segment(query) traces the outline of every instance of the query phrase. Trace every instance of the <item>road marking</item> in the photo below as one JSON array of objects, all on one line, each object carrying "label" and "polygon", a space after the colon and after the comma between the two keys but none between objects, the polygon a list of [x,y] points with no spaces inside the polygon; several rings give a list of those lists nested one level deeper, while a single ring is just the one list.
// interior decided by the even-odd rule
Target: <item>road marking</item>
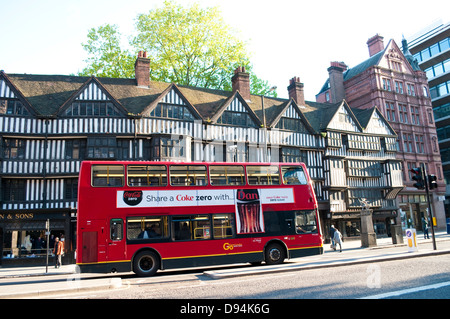
[{"label": "road marking", "polygon": [[417,292],[426,290],[435,289],[441,288],[446,286],[450,286],[450,281],[446,281],[448,282],[444,282],[436,284],[418,287],[407,289],[400,290],[387,293],[373,295],[361,298],[359,299],[380,299],[399,296],[405,294]]}]

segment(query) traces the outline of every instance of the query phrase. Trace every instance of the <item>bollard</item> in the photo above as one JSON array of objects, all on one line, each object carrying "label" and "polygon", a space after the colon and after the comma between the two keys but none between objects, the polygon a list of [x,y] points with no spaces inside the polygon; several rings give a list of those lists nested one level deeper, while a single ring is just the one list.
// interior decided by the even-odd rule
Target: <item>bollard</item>
[{"label": "bollard", "polygon": [[418,250],[416,235],[416,229],[412,228],[408,229],[406,229],[406,236],[407,242],[408,252],[417,252]]}]

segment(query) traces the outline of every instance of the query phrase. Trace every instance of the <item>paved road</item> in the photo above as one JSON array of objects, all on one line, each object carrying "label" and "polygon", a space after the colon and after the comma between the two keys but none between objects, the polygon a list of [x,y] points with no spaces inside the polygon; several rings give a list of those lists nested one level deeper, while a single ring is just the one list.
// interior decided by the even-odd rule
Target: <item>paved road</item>
[{"label": "paved road", "polygon": [[[266,272],[251,275],[213,279],[201,272],[186,274],[178,274],[166,275],[150,278],[140,278],[132,277],[122,279],[125,289],[121,289],[105,292],[95,292],[84,294],[82,298],[177,299],[183,299],[187,298],[195,300],[208,299],[313,299],[353,299],[366,298],[370,299],[403,298],[450,299],[450,253],[428,257],[392,260],[358,264],[358,263],[341,266],[282,271],[276,273]],[[242,267],[240,271],[254,267]]]},{"label": "paved road", "polygon": [[[340,285],[344,287],[345,279],[360,274],[359,286],[364,286],[369,277],[374,280],[378,277],[391,280],[403,273],[409,274],[408,267],[415,269],[432,268],[420,264],[420,260],[442,260],[436,262],[436,273],[427,278],[437,278],[440,272],[450,272],[440,264],[450,265],[447,258],[450,252],[450,236],[441,232],[437,238],[438,251],[433,251],[431,241],[420,240],[419,252],[408,253],[405,245],[393,246],[389,239],[378,241],[379,246],[374,249],[360,248],[360,242],[345,242],[343,253],[331,251],[326,245],[324,255],[291,260],[282,266],[265,266],[253,267],[239,265],[217,268],[204,268],[192,270],[170,271],[159,272],[157,276],[149,278],[140,278],[130,275],[107,275],[97,276],[74,273],[75,266],[64,266],[61,270],[50,269],[51,274],[43,275],[42,268],[28,268],[0,269],[0,298],[39,297],[55,298],[55,294],[82,293],[87,297],[100,298],[185,298],[221,298],[225,296],[233,298],[314,298],[321,295],[322,290],[332,291]],[[330,295],[326,298],[357,298],[370,296],[356,292],[346,295]],[[396,284],[390,290],[370,291],[374,295],[412,288]],[[388,263],[384,260],[391,260],[392,265],[387,272],[381,268],[370,268],[374,265]],[[279,289],[275,278],[284,278],[286,287]],[[446,282],[444,277],[440,282],[425,281],[421,286],[433,285]],[[309,278],[313,279],[306,287],[310,287],[311,293],[307,294],[305,289],[298,289],[308,282]],[[341,282],[327,282],[322,280],[341,277]],[[108,289],[107,295],[98,294],[98,290]],[[227,282],[231,283],[229,292],[225,293]],[[250,288],[252,281],[256,279],[256,284],[255,288]],[[251,293],[238,294],[238,292],[246,289]],[[390,288],[386,280],[382,288]],[[446,289],[446,285],[432,289]],[[312,293],[314,285],[319,290]],[[167,295],[167,291],[174,292],[171,296]],[[296,278],[303,278],[301,282],[294,280]],[[430,257],[436,254],[444,254],[441,256]],[[147,288],[151,288],[152,293],[147,292]],[[405,277],[404,282],[411,280]],[[215,294],[214,289],[220,292]],[[416,275],[411,274],[411,279]]]}]

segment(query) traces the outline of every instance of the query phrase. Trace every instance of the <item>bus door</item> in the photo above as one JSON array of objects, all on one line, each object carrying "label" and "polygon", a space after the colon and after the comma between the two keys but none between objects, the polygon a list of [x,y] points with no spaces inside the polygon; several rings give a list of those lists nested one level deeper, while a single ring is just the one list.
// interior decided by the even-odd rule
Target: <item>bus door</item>
[{"label": "bus door", "polygon": [[106,220],[90,220],[86,223],[86,227],[82,227],[82,263],[92,263],[106,260],[105,259],[106,253]]},{"label": "bus door", "polygon": [[109,234],[107,240],[107,255],[109,260],[126,260],[126,249],[124,235],[124,224],[123,219],[119,218],[111,218],[109,225]]}]

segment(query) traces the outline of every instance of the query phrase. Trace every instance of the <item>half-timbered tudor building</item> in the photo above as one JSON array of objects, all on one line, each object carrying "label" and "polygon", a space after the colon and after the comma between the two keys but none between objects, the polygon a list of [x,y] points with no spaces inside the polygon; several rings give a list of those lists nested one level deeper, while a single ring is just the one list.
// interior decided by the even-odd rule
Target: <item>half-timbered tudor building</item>
[{"label": "half-timbered tudor building", "polygon": [[[303,86],[299,78],[292,78],[289,87],[289,99],[270,98],[250,94],[249,74],[239,67],[232,78],[233,91],[225,91],[183,86],[171,83],[149,81],[148,57],[141,51],[135,63],[136,79],[123,79],[54,75],[10,74],[0,71],[0,137],[1,141],[0,174],[1,183],[0,222],[2,261],[8,263],[23,261],[44,262],[42,241],[46,219],[50,220],[51,235],[65,237],[66,251],[74,251],[78,176],[80,164],[84,160],[155,160],[186,161],[303,162],[307,164],[319,200],[322,225],[329,225],[332,218],[347,222],[341,225],[350,227],[343,232],[349,236],[358,233],[358,212],[361,207],[359,198],[364,197],[371,201],[375,210],[384,218],[397,209],[394,203],[397,188],[403,186],[398,180],[399,168],[394,159],[397,150],[396,135],[379,111],[374,108],[366,112],[356,112],[348,107],[345,101],[332,105],[304,101]],[[73,253],[67,253],[68,258],[73,258]]]},{"label": "half-timbered tudor building", "polygon": [[366,200],[373,211],[373,220],[376,233],[381,236],[390,235],[390,225],[397,224],[398,210],[396,199],[397,195],[403,188],[401,162],[395,158],[398,151],[397,138],[395,132],[376,107],[364,110],[350,108],[345,100],[334,104],[315,103],[309,102],[302,111],[310,122],[326,138],[326,147],[323,157],[324,189],[327,193],[327,214],[324,219],[327,230],[331,224],[337,226],[346,237],[359,236],[361,227],[360,222],[360,214],[362,206],[362,200]]}]

